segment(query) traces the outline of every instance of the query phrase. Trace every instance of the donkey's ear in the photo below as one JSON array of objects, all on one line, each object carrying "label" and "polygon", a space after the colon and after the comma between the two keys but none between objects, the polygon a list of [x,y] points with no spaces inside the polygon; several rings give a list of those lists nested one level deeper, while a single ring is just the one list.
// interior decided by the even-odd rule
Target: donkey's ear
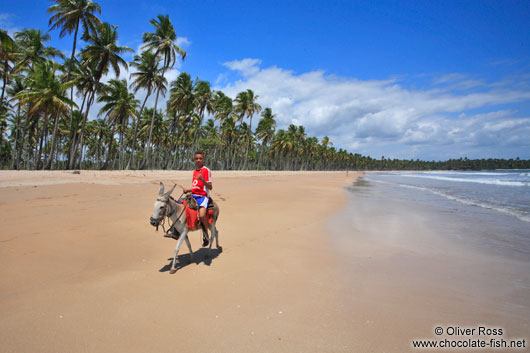
[{"label": "donkey's ear", "polygon": [[176,186],[176,183],[164,196],[165,198],[169,198],[169,197],[174,190]]},{"label": "donkey's ear", "polygon": [[163,196],[165,187],[164,186],[163,182],[160,182],[159,196]]}]

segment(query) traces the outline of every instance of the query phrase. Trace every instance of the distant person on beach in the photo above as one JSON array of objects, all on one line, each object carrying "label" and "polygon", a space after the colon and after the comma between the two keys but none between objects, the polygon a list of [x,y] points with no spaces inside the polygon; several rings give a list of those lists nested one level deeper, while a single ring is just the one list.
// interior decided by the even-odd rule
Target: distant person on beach
[{"label": "distant person on beach", "polygon": [[205,155],[201,150],[194,153],[194,159],[196,166],[195,170],[193,171],[192,188],[183,190],[187,193],[191,192],[193,196],[197,201],[199,217],[207,237],[203,238],[203,246],[207,246],[209,237],[208,232],[208,223],[206,215],[210,196],[209,191],[213,189],[211,174],[211,171],[204,165]]}]

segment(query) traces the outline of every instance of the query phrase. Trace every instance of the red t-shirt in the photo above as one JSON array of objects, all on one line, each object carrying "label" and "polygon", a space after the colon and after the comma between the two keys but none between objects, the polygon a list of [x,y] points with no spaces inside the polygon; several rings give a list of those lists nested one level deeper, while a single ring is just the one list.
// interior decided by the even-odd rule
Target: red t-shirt
[{"label": "red t-shirt", "polygon": [[209,198],[209,190],[206,186],[202,181],[198,179],[199,174],[201,174],[205,181],[211,182],[212,181],[211,176],[211,171],[206,167],[204,166],[200,169],[195,169],[193,173],[192,186],[192,194],[203,196],[208,196]]}]

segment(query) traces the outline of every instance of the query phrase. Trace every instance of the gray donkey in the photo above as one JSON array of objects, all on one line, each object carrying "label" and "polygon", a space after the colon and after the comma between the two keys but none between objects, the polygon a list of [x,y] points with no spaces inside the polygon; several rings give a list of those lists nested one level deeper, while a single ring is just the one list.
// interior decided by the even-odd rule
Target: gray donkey
[{"label": "gray donkey", "polygon": [[[176,267],[177,255],[181,246],[183,241],[186,241],[190,254],[191,261],[193,261],[193,253],[188,236],[188,231],[202,230],[201,222],[197,222],[197,224],[193,229],[189,229],[187,223],[186,214],[184,211],[184,205],[173,198],[171,194],[174,190],[176,186],[175,184],[168,192],[164,193],[164,184],[160,182],[159,194],[157,199],[154,204],[154,210],[153,214],[150,218],[150,224],[158,228],[159,224],[164,223],[166,217],[173,227],[167,231],[172,231],[177,235],[172,238],[178,239],[170,272],[172,274],[176,272]],[[210,256],[213,240],[215,239],[217,249],[222,252],[222,248],[219,244],[218,237],[218,231],[215,226],[219,215],[219,207],[212,199],[208,209],[213,209],[214,213],[213,222],[209,227],[211,236],[209,240],[209,246],[207,258]],[[203,237],[205,235],[203,229]]]}]

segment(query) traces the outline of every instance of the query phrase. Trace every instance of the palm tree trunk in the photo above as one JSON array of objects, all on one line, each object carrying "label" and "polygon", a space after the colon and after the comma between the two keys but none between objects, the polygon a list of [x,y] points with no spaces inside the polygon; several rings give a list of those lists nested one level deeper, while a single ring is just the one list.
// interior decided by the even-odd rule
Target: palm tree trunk
[{"label": "palm tree trunk", "polygon": [[256,166],[256,169],[258,169],[258,168],[261,164],[262,157],[264,150],[264,142],[262,142],[261,148],[258,159],[258,162]]},{"label": "palm tree trunk", "polygon": [[243,168],[243,170],[247,170],[248,162],[248,158],[250,143],[250,136],[252,132],[252,115],[250,115],[249,132],[247,136],[247,143],[245,160]]},{"label": "palm tree trunk", "polygon": [[19,123],[20,117],[19,112],[20,110],[20,106],[15,119],[14,134],[15,132],[15,140],[14,149],[12,150],[11,159],[11,169],[14,170],[16,166],[16,153],[19,147],[18,144],[19,144],[20,126],[20,121]]},{"label": "palm tree trunk", "polygon": [[177,129],[177,136],[175,142],[174,153],[173,160],[171,164],[170,169],[174,169],[177,164],[178,154],[179,156],[178,149],[178,141],[181,133],[179,130],[181,129]]},{"label": "palm tree trunk", "polygon": [[132,161],[134,156],[136,143],[137,129],[138,125],[138,121],[133,121],[134,127],[133,132],[133,136],[131,144],[131,153],[128,159],[127,164],[125,168],[127,170],[131,169],[130,168],[131,161]]},{"label": "palm tree trunk", "polygon": [[[70,78],[72,66],[73,61],[75,57],[76,45],[79,26],[79,19],[76,24],[72,53],[69,64],[68,69],[66,82],[70,81]],[[72,145],[75,143],[74,140],[76,136],[76,134],[73,130],[73,112],[74,110],[73,105],[70,110],[70,152],[68,156],[68,166],[70,166],[70,161]],[[73,94],[74,86],[72,86],[71,89],[71,96],[70,98],[73,102]]]},{"label": "palm tree trunk", "polygon": [[[68,156],[67,169],[72,169],[73,167],[73,163],[75,147],[77,147],[77,125],[75,130],[73,127],[73,112],[71,113],[70,126],[70,143]],[[81,106],[80,111],[82,114],[82,112],[84,108],[87,96],[87,94],[85,94],[83,98],[82,106]]]},{"label": "palm tree trunk", "polygon": [[110,135],[109,144],[109,151],[106,160],[104,164],[101,168],[103,170],[107,169],[110,161],[112,157],[112,150],[114,139],[115,130],[116,124],[113,124],[112,129],[112,131]]},{"label": "palm tree trunk", "polygon": [[[83,153],[84,135],[89,112],[95,96],[95,91],[96,90],[92,91],[87,104],[87,109],[85,114],[83,118],[83,120],[80,138],[79,144],[74,147],[74,150],[73,163],[74,169],[76,165],[80,168],[83,161]],[[80,144],[81,148],[80,154],[78,157],[77,153],[77,149]],[[78,165],[77,160],[79,160],[79,164]]]},{"label": "palm tree trunk", "polygon": [[144,153],[144,160],[141,168],[144,169],[147,165],[150,169],[151,165],[149,153],[151,148],[152,138],[152,134],[154,126],[154,121],[156,114],[157,105],[160,91],[160,86],[157,90],[157,94],[156,96],[154,108],[151,121],[148,143],[147,144]]},{"label": "palm tree trunk", "polygon": [[124,152],[123,143],[125,131],[125,124],[122,124],[122,125],[120,133],[120,143],[119,150],[120,148],[119,155],[119,169],[122,170],[124,169],[124,163],[123,158],[124,160]]},{"label": "palm tree trunk", "polygon": [[5,94],[8,78],[8,62],[7,58],[4,62],[4,69],[3,84],[1,96],[0,101],[0,107],[3,107],[3,105]]},{"label": "palm tree trunk", "polygon": [[37,160],[35,161],[34,170],[38,169],[41,161],[42,155],[42,151],[45,138],[48,132],[48,118],[47,111],[45,111],[44,114],[45,118],[44,125],[42,133],[40,137],[40,142],[39,147]]},{"label": "palm tree trunk", "polygon": [[[154,108],[151,122],[148,145],[147,143],[146,148],[146,149],[144,153],[144,161],[143,161],[141,169],[144,169],[146,165],[150,165],[149,151],[151,146],[152,140],[152,133],[154,125],[154,121],[156,113],[157,105],[161,88],[161,86],[160,85],[157,89],[157,93],[156,95]],[[162,71],[162,76],[163,78],[166,70],[166,65],[165,65]],[[168,58],[165,58],[164,62],[166,62]]]},{"label": "palm tree trunk", "polygon": [[136,121],[135,124],[131,149],[131,155],[127,164],[126,170],[127,168],[128,170],[132,159],[134,164],[135,145],[136,145],[137,130],[140,120],[140,118],[142,114],[147,100],[150,95],[150,92],[148,92],[144,100],[140,110]]},{"label": "palm tree trunk", "polygon": [[52,144],[51,149],[48,160],[47,160],[43,169],[48,170],[50,170],[54,159],[55,153],[56,139],[57,135],[58,123],[59,113],[56,113],[54,120],[54,125],[52,137]]}]

